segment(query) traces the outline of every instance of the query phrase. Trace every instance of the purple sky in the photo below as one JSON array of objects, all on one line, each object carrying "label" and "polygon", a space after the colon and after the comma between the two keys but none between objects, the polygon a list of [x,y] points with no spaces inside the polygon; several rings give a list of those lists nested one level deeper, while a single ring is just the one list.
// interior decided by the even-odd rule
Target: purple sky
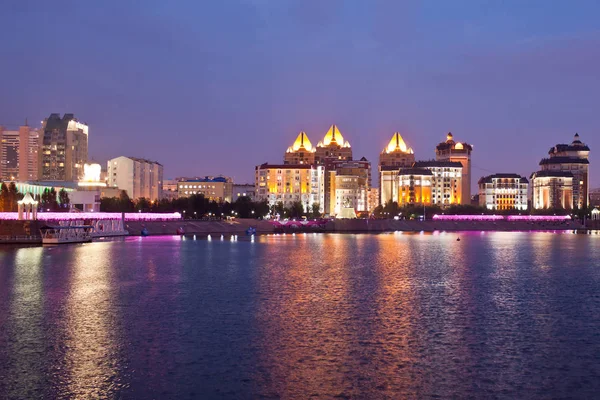
[{"label": "purple sky", "polygon": [[376,166],[378,155],[395,131],[400,131],[419,159],[434,158],[434,147],[451,130],[457,140],[473,143],[473,180],[492,172],[515,172],[529,176],[554,143],[571,141],[576,131],[592,149],[591,186],[600,186],[600,174],[592,159],[595,151],[600,151],[600,28],[598,1],[439,1],[231,0],[199,1],[9,1],[2,4],[0,124],[11,127],[27,119],[35,124],[53,112],[71,112],[90,125],[90,156],[99,162],[122,154],[148,158],[163,162],[166,177],[221,174],[233,176],[236,182],[252,182],[254,165],[267,161],[277,163],[300,130],[305,130],[314,145],[322,138],[330,124],[335,122],[352,145],[355,158],[366,156]]}]

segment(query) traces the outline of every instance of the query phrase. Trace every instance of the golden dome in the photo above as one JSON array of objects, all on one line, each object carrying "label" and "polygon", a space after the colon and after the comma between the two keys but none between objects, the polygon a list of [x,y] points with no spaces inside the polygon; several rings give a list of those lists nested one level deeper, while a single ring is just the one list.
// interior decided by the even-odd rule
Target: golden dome
[{"label": "golden dome", "polygon": [[287,152],[289,153],[297,151],[303,149],[310,152],[315,151],[305,132],[301,131],[297,137],[295,141],[292,146],[288,148]]},{"label": "golden dome", "polygon": [[383,151],[387,153],[391,153],[399,151],[403,153],[414,154],[412,148],[408,148],[401,135],[397,131],[392,137],[392,138],[387,146]]},{"label": "golden dome", "polygon": [[325,136],[323,141],[319,143],[323,146],[328,146],[332,143],[336,144],[342,147],[350,147],[350,144],[347,142],[345,142],[343,137],[337,126],[334,123],[329,129]]}]

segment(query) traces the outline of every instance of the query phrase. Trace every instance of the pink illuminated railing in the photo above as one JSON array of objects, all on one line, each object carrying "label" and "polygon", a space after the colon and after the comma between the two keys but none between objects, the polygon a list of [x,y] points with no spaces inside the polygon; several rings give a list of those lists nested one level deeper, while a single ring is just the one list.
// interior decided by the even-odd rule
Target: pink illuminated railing
[{"label": "pink illuminated railing", "polygon": [[[122,213],[94,212],[69,213],[51,212],[40,212],[36,215],[38,220],[54,220],[58,221],[71,220],[82,220],[86,219],[101,220],[117,220],[122,218]],[[176,212],[174,213],[125,213],[124,216],[125,221],[136,221],[169,220],[181,220],[181,214]],[[0,220],[18,220],[18,212],[0,212]]]},{"label": "pink illuminated railing", "polygon": [[304,220],[300,221],[288,220],[283,220],[281,221],[271,221],[271,224],[277,227],[307,227],[322,226],[326,224],[328,220]]},{"label": "pink illuminated railing", "polygon": [[538,221],[567,221],[572,219],[569,215],[562,216],[530,215],[511,215],[507,216],[495,215],[434,215],[432,219],[443,221],[497,221],[501,220],[514,221],[527,221],[531,222]]}]

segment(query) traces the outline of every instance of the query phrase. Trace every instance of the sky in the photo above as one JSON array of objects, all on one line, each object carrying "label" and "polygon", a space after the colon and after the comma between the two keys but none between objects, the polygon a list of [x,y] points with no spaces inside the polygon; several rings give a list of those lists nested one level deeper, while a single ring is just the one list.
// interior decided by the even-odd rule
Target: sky
[{"label": "sky", "polygon": [[455,1],[247,0],[157,1],[5,0],[0,2],[3,27],[0,37],[0,124],[12,129],[27,120],[34,126],[52,113],[71,113],[90,126],[89,157],[98,162],[123,155],[154,159],[163,164],[165,177],[220,175],[232,176],[235,182],[253,182],[254,166],[266,162],[279,163],[301,129],[315,145],[334,122],[352,146],[354,158],[367,157],[376,168],[379,153],[398,130],[419,160],[433,159],[435,146],[451,131],[456,140],[473,144],[473,193],[478,177],[499,172],[515,172],[529,177],[554,143],[570,143],[576,131],[591,148],[590,186],[600,187],[600,170],[595,163],[595,151],[600,151],[600,1],[475,0]]}]

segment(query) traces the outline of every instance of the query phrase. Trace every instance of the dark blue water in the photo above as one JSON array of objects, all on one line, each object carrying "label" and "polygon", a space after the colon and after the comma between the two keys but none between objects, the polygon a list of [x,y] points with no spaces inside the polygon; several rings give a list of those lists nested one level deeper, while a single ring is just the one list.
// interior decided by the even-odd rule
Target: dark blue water
[{"label": "dark blue water", "polygon": [[0,249],[0,398],[340,398],[597,398],[600,388],[600,236],[540,233],[471,233],[456,242],[456,234],[312,235],[265,236],[255,238],[196,240],[190,237],[142,238],[45,248]]}]

